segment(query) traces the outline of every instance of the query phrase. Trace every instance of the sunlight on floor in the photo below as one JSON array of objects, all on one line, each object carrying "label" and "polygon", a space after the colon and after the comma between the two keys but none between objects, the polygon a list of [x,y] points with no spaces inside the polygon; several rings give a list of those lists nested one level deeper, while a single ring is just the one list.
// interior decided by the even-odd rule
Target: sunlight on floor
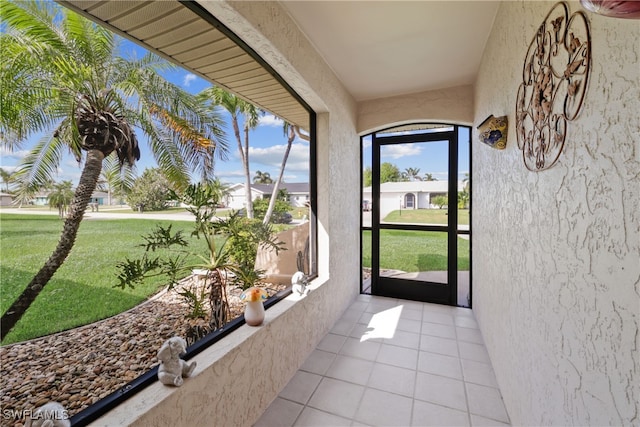
[{"label": "sunlight on floor", "polygon": [[367,331],[362,335],[360,342],[375,339],[385,338],[389,339],[394,337],[403,307],[404,306],[401,305],[382,311],[373,315],[373,316],[367,327]]}]

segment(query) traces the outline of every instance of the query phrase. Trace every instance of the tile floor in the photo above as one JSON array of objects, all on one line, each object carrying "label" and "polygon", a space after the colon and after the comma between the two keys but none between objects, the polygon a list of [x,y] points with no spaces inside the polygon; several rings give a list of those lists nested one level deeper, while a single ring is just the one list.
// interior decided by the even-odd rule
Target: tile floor
[{"label": "tile floor", "polygon": [[507,426],[509,421],[487,352],[471,310],[367,295],[360,295],[323,339],[284,389],[253,427],[279,426]]}]

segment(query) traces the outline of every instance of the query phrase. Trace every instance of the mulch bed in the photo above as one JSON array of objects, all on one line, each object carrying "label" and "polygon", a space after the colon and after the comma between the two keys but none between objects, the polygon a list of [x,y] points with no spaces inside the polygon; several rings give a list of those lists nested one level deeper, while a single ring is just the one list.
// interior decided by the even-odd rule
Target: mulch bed
[{"label": "mulch bed", "polygon": [[[2,409],[1,426],[23,426],[25,419],[13,419],[10,414],[21,411],[34,409],[50,401],[56,401],[62,404],[71,416],[85,409],[149,370],[158,364],[156,353],[165,340],[176,335],[186,337],[188,324],[184,317],[188,312],[188,307],[174,291],[163,291],[135,308],[107,319],[85,326],[25,342],[0,347],[0,404]],[[245,305],[240,300],[241,288],[226,286],[232,320],[242,314]],[[270,296],[284,289],[284,285],[266,284],[266,288]],[[178,286],[196,286],[195,281],[187,279]]]}]

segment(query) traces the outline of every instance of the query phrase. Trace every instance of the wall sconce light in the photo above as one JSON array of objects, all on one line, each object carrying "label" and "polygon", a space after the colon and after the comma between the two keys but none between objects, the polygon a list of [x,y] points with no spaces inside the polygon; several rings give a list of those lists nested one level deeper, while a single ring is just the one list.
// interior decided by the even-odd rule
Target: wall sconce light
[{"label": "wall sconce light", "polygon": [[588,11],[609,17],[617,18],[636,19],[640,19],[640,1],[598,0],[580,0],[583,7]]},{"label": "wall sconce light", "polygon": [[490,114],[477,128],[479,131],[479,137],[480,141],[490,146],[490,147],[502,150],[506,148],[508,125],[508,120],[507,116],[495,117]]}]

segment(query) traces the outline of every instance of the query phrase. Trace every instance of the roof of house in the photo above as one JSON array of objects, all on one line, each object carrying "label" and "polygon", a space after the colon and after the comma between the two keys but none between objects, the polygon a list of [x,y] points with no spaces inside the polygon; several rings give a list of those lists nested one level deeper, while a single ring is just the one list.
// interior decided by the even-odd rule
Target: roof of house
[{"label": "roof of house", "polygon": [[[449,185],[448,181],[413,181],[409,182],[385,182],[380,185],[380,192],[383,193],[410,192],[441,193],[445,193],[449,191],[448,185]],[[464,184],[462,181],[458,181],[458,190],[460,191],[464,188]],[[371,186],[363,188],[363,192],[368,193],[372,192]]]},{"label": "roof of house", "polygon": [[[309,193],[309,183],[281,183],[279,187],[281,189],[286,189],[288,193]],[[252,191],[256,191],[265,194],[271,194],[274,186],[274,184],[251,184]],[[238,183],[230,186],[230,190],[244,188],[244,184]]]}]

